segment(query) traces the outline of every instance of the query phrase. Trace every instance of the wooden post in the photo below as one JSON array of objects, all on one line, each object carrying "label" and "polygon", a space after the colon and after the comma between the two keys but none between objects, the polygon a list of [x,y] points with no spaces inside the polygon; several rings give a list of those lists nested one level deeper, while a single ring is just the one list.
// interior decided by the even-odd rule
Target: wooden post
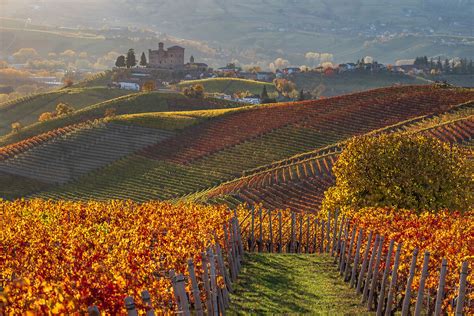
[{"label": "wooden post", "polygon": [[234,260],[237,271],[237,275],[240,271],[241,265],[241,260],[242,262],[244,252],[243,251],[243,245],[241,237],[240,229],[238,225],[238,221],[235,217],[232,221],[232,228],[233,234],[232,243],[234,246],[233,248],[235,253]]},{"label": "wooden post", "polygon": [[303,232],[303,214],[300,214],[299,227],[299,231],[298,248],[297,246],[298,253],[300,253],[302,252],[302,248]]},{"label": "wooden post", "polygon": [[269,226],[269,237],[268,252],[271,253],[273,252],[273,237],[272,220],[272,215],[271,210],[268,210]]},{"label": "wooden post", "polygon": [[318,248],[318,235],[319,221],[320,220],[316,219],[314,221],[314,227],[313,244],[313,253],[317,253],[316,252]]},{"label": "wooden post", "polygon": [[396,287],[398,275],[398,271],[400,258],[402,243],[399,243],[397,247],[394,264],[391,276],[391,282],[389,288],[387,300],[387,303],[385,311],[385,316],[390,316],[392,313],[391,308],[392,310],[392,305],[393,299],[395,295],[394,292],[396,291]]},{"label": "wooden post", "polygon": [[310,251],[310,217],[311,216],[307,215],[306,222],[307,231],[306,234],[306,253],[308,254]]},{"label": "wooden post", "polygon": [[362,242],[363,234],[363,229],[360,229],[359,232],[357,242],[355,255],[354,262],[351,275],[350,283],[350,287],[355,287],[356,283],[356,281],[357,271],[360,259],[360,250]]},{"label": "wooden post", "polygon": [[352,236],[351,234],[351,239],[347,255],[347,257],[344,274],[344,281],[348,281],[349,279],[350,267],[354,241],[355,239],[356,231],[357,231],[356,227],[353,227]]},{"label": "wooden post", "polygon": [[179,274],[175,276],[174,281],[176,285],[176,288],[178,292],[179,299],[179,303],[182,311],[184,315],[190,315],[188,298],[185,289],[185,277],[181,274]]},{"label": "wooden post", "polygon": [[378,247],[380,238],[379,234],[378,236],[377,234],[375,240],[368,266],[366,279],[364,284],[363,295],[362,300],[361,298],[361,303],[365,303],[368,297],[369,288],[369,284],[372,277],[373,267]]},{"label": "wooden post", "polygon": [[370,246],[371,246],[373,232],[371,231],[369,234],[367,243],[363,258],[361,269],[358,278],[356,289],[356,293],[359,294],[361,293],[361,290],[364,277],[367,269],[368,261],[368,254],[370,250]]},{"label": "wooden post", "polygon": [[282,215],[280,210],[278,213],[278,223],[279,227],[278,232],[278,253],[281,253],[282,251]]},{"label": "wooden post", "polygon": [[213,253],[212,249],[208,249],[207,256],[208,254],[208,260],[210,264],[210,274],[211,294],[212,309],[214,315],[218,315],[218,311],[217,292],[216,271],[214,254]]},{"label": "wooden post", "polygon": [[334,256],[335,256],[335,261],[333,262],[336,262],[338,255],[339,250],[340,252],[341,241],[342,231],[344,226],[343,226],[345,222],[345,218],[343,215],[343,217],[340,224],[339,229],[338,235],[338,239],[336,243],[336,248]]},{"label": "wooden post", "polygon": [[235,228],[235,232],[237,244],[237,248],[240,258],[243,258],[244,254],[244,249],[242,239],[242,234],[238,218],[234,216],[233,225]]},{"label": "wooden post", "polygon": [[253,252],[254,250],[255,237],[254,235],[255,217],[255,211],[253,207],[252,206],[251,213],[251,232],[249,244],[249,252]]},{"label": "wooden post", "polygon": [[218,266],[219,270],[221,274],[224,279],[227,289],[231,292],[233,291],[232,287],[232,283],[225,267],[225,264],[223,259],[222,252],[221,248],[219,244],[216,244],[216,250]]},{"label": "wooden post", "polygon": [[201,255],[202,260],[203,276],[202,275],[203,280],[204,288],[206,292],[206,309],[208,314],[212,314],[212,308],[211,293],[210,280],[208,270],[208,265],[207,254],[204,252],[202,252]]},{"label": "wooden post", "polygon": [[446,258],[443,258],[442,260],[439,280],[437,293],[435,305],[435,309],[434,316],[438,316],[441,315],[442,311],[442,303],[444,296],[446,278],[447,270],[447,262]]},{"label": "wooden post", "polygon": [[325,237],[324,233],[325,221],[323,220],[321,220],[321,236],[320,249],[320,253],[323,253],[324,249],[324,235]]},{"label": "wooden post", "polygon": [[371,282],[371,286],[367,303],[367,309],[370,311],[374,310],[373,309],[373,304],[375,297],[375,292],[377,288],[378,283],[379,271],[382,253],[383,251],[383,246],[384,238],[382,235],[379,242],[379,246],[377,251],[377,255],[375,264],[373,268],[372,278]]},{"label": "wooden post", "polygon": [[294,212],[292,212],[291,215],[291,230],[290,247],[290,253],[294,253],[295,251],[294,247],[295,245],[295,220],[296,222],[295,216],[296,216]]},{"label": "wooden post", "polygon": [[217,315],[220,315],[225,316],[225,300],[222,288],[218,287],[217,290],[217,294],[218,308]]},{"label": "wooden post", "polygon": [[425,287],[426,279],[428,276],[428,267],[430,254],[427,250],[424,255],[423,265],[422,270],[419,286],[419,287],[415,309],[414,316],[419,316],[421,313],[423,305]]},{"label": "wooden post", "polygon": [[466,290],[466,284],[468,272],[468,262],[465,260],[462,264],[461,272],[460,277],[459,287],[457,301],[455,315],[459,316],[463,315],[463,311],[465,298]]},{"label": "wooden post", "polygon": [[388,280],[388,275],[390,270],[391,262],[392,255],[394,246],[394,242],[393,238],[390,242],[390,243],[385,262],[385,267],[384,271],[380,288],[380,290],[377,307],[377,316],[379,316],[383,315],[383,309],[384,305],[385,295],[386,284]]},{"label": "wooden post", "polygon": [[[226,247],[228,260],[230,271],[230,276],[232,281],[235,281],[237,278],[237,273],[234,260],[233,253],[235,245],[233,241],[231,236],[229,236],[228,231],[226,224],[223,225]],[[230,240],[227,238],[230,237]]]},{"label": "wooden post", "polygon": [[348,244],[348,236],[349,222],[347,222],[344,228],[344,237],[343,239],[344,241],[342,245],[340,258],[339,267],[340,274],[342,277],[344,269],[345,265],[345,252],[349,245]]},{"label": "wooden post", "polygon": [[327,240],[326,248],[326,252],[329,253],[330,253],[330,249],[331,241],[330,236],[331,224],[331,220],[330,211],[328,211],[328,216],[326,232],[326,242]]},{"label": "wooden post", "polygon": [[333,236],[332,241],[331,256],[334,256],[334,252],[336,251],[337,235],[337,229],[338,217],[338,213],[339,213],[337,209],[336,209],[334,218],[333,227]]},{"label": "wooden post", "polygon": [[196,312],[199,316],[203,314],[203,309],[201,301],[200,293],[196,277],[195,271],[194,264],[192,259],[188,259],[187,264],[188,262],[188,269],[191,281],[193,297],[194,301],[194,305]]},{"label": "wooden post", "polygon": [[133,297],[129,296],[127,296],[124,300],[125,307],[127,311],[127,315],[130,316],[138,316],[138,313],[136,309],[135,304]]},{"label": "wooden post", "polygon": [[173,291],[174,298],[176,303],[178,307],[178,309],[180,309],[179,300],[178,290],[176,287],[175,281],[175,277],[176,275],[174,270],[172,268],[169,272],[169,278],[170,278]]},{"label": "wooden post", "polygon": [[419,250],[416,247],[413,253],[411,264],[408,278],[407,283],[404,300],[403,299],[402,312],[402,316],[407,316],[409,313],[411,297],[411,289],[415,272],[418,253]]},{"label": "wooden post", "polygon": [[88,309],[88,316],[100,316],[100,312],[97,306],[93,305],[94,306],[89,306]]},{"label": "wooden post", "polygon": [[258,250],[258,251],[260,254],[263,250],[263,218],[262,209],[259,209],[259,222],[260,220],[259,233]]},{"label": "wooden post", "polygon": [[[145,306],[146,310],[146,316],[155,316],[154,309],[153,310],[150,294],[147,290],[145,290],[141,292],[141,297],[142,301]],[[200,311],[202,312],[202,310]],[[202,315],[202,313],[200,314]]]}]

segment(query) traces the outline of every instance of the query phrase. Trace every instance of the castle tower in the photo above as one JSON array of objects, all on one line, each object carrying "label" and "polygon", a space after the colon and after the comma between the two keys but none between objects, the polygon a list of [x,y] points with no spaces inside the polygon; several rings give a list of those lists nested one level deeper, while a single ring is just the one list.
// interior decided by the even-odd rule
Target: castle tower
[{"label": "castle tower", "polygon": [[163,51],[164,49],[164,44],[165,43],[161,42],[157,45],[159,46],[159,51]]}]

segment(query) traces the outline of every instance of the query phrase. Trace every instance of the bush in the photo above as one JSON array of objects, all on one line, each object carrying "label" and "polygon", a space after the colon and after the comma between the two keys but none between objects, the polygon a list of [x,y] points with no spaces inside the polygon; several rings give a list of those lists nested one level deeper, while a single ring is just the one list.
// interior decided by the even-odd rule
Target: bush
[{"label": "bush", "polygon": [[195,98],[203,98],[204,96],[204,89],[203,85],[199,84],[197,84],[191,87],[187,87],[183,90],[183,94],[188,97]]},{"label": "bush", "polygon": [[323,203],[323,209],[327,211],[339,208],[343,210],[352,209],[360,209],[366,207],[389,207],[409,209],[419,212],[424,211],[437,211],[443,209],[458,210],[463,211],[473,206],[473,182],[471,178],[472,170],[472,165],[461,150],[435,139],[417,135],[407,135],[393,134],[389,135],[359,137],[351,140],[339,158],[333,169],[336,179],[336,185],[327,191]]}]

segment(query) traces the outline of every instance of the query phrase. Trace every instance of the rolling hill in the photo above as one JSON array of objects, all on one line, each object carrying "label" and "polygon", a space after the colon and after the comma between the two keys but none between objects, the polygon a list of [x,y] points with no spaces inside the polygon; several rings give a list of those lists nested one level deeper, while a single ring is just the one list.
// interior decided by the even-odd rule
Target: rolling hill
[{"label": "rolling hill", "polygon": [[266,86],[268,94],[276,91],[274,84],[270,83],[266,83],[259,81],[248,80],[235,78],[213,78],[211,79],[204,79],[200,80],[184,81],[178,84],[177,87],[181,89],[197,84],[201,84],[204,88],[207,93],[220,93],[227,94],[231,95],[237,92],[243,92],[248,91],[252,94],[260,95],[262,91],[264,86]]},{"label": "rolling hill", "polygon": [[10,125],[14,122],[19,122],[24,126],[30,125],[38,121],[38,117],[45,112],[51,112],[55,110],[57,104],[62,102],[71,105],[74,109],[79,110],[85,107],[119,97],[130,94],[130,91],[115,89],[111,89],[103,87],[91,87],[89,88],[78,88],[62,89],[46,93],[37,94],[24,97],[1,104],[0,105],[0,136],[9,133],[11,129]]},{"label": "rolling hill", "polygon": [[[340,148],[339,143],[355,135],[359,135],[390,127],[390,131],[396,131],[393,125],[409,120],[417,121],[467,106],[463,103],[474,101],[474,91],[465,89],[445,89],[432,86],[404,86],[372,90],[328,99],[210,111],[141,114],[120,116],[107,123],[116,128],[120,125],[132,126],[131,130],[140,128],[174,131],[162,139],[156,140],[149,146],[144,145],[118,155],[120,159],[113,162],[109,161],[77,173],[72,178],[63,177],[66,163],[60,159],[51,157],[51,163],[47,165],[47,171],[62,179],[62,185],[55,185],[53,181],[48,181],[41,190],[31,191],[36,196],[49,198],[84,199],[103,199],[117,198],[141,201],[153,199],[196,199],[195,192],[204,192],[226,182],[266,170],[264,166],[309,152],[314,152],[310,158],[315,163],[299,165],[295,170],[275,173],[270,176],[283,183],[296,179],[303,174],[319,174],[327,177],[317,177],[306,187],[318,194],[316,188],[321,190],[331,183],[330,169]],[[54,141],[48,141],[39,148],[34,147],[1,161],[1,165],[14,164],[16,169],[3,168],[4,172],[33,177],[24,172],[32,161],[41,161],[41,156],[48,157],[48,151],[54,149]],[[230,202],[246,201],[236,191],[228,189],[232,185],[226,184],[223,191],[208,196],[214,200],[230,197]],[[89,145],[91,154],[102,148],[120,147],[113,141],[105,137],[103,142]],[[466,139],[470,138],[469,121],[455,128]],[[74,162],[76,156],[72,155],[67,158]],[[127,143],[125,133],[122,142]],[[262,180],[255,178],[255,183]]]}]

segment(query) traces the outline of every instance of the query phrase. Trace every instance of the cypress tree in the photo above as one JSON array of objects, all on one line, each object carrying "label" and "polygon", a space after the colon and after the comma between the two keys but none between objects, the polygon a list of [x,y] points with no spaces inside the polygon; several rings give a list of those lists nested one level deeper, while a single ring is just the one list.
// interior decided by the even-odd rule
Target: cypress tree
[{"label": "cypress tree", "polygon": [[141,66],[145,67],[147,64],[147,60],[144,52],[143,51],[141,57],[140,62],[140,66]]},{"label": "cypress tree", "polygon": [[266,85],[264,85],[263,88],[261,95],[261,100],[264,101],[269,99],[269,98],[267,90]]},{"label": "cypress tree", "polygon": [[128,54],[127,52],[126,63],[127,68],[131,68],[136,66],[137,62],[135,55],[134,49],[129,49]]}]

